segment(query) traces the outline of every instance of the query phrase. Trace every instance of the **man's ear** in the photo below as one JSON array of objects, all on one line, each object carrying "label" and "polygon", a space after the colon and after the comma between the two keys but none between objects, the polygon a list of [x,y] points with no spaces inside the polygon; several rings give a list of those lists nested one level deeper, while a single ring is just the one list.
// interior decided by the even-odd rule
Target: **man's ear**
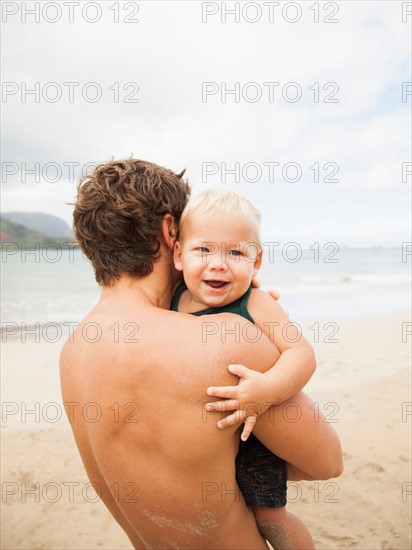
[{"label": "man's ear", "polygon": [[254,262],[253,277],[257,276],[262,264],[262,254],[261,249],[258,253],[256,258]]},{"label": "man's ear", "polygon": [[165,243],[168,248],[173,249],[177,236],[177,229],[176,224],[174,218],[171,214],[167,214],[163,216],[162,225],[162,235]]},{"label": "man's ear", "polygon": [[181,245],[179,241],[176,241],[174,249],[174,261],[175,269],[179,271],[183,271],[183,267],[181,258],[182,254]]}]

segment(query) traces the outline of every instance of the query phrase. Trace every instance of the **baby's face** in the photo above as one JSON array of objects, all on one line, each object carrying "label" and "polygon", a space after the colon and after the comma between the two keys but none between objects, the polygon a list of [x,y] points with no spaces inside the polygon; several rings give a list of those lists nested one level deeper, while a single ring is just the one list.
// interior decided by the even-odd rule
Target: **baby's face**
[{"label": "baby's face", "polygon": [[175,246],[175,263],[176,269],[183,271],[184,280],[192,296],[193,300],[208,307],[219,307],[229,304],[244,294],[249,287],[253,276],[257,274],[261,264],[261,254],[249,224],[240,218],[234,220],[225,218],[221,214],[203,215],[194,214],[185,221],[180,241]]}]

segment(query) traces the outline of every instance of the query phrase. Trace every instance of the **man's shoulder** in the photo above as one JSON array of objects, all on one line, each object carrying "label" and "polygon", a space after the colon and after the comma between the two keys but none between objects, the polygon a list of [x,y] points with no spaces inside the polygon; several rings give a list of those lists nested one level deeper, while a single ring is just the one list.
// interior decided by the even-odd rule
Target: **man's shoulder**
[{"label": "man's shoulder", "polygon": [[265,335],[256,333],[256,327],[242,316],[231,313],[223,313],[200,316],[159,309],[146,313],[123,310],[122,314],[111,315],[101,314],[99,310],[86,317],[66,342],[62,350],[60,361],[61,366],[79,363],[79,358],[84,357],[88,363],[98,357],[101,371],[105,370],[105,364],[111,370],[113,363],[133,370],[147,360],[150,364],[160,365],[166,361],[172,364],[203,364],[208,367],[212,362],[226,365],[232,362],[244,364],[252,368],[259,364],[270,366],[273,362],[273,346]]},{"label": "man's shoulder", "polygon": [[[197,349],[201,349],[203,354],[220,358],[224,364],[239,363],[258,370],[265,370],[271,366],[277,358],[274,346],[266,336],[254,325],[241,315],[230,313],[221,313],[195,317],[197,323],[191,331],[191,341],[197,345]],[[201,348],[198,347],[201,341]]]}]

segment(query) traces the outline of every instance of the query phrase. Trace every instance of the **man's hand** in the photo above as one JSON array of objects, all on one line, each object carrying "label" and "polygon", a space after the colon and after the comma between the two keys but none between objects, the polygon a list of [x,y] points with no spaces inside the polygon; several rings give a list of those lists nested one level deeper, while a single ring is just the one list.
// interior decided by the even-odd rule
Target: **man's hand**
[{"label": "man's hand", "polygon": [[207,392],[208,395],[224,398],[226,400],[207,403],[205,407],[207,411],[236,411],[217,423],[218,428],[223,429],[241,422],[245,422],[241,437],[242,441],[246,441],[253,429],[255,425],[257,418],[267,410],[272,403],[270,400],[270,384],[266,375],[250,369],[243,365],[229,365],[228,370],[233,374],[239,377],[239,384],[235,386],[208,387]]}]

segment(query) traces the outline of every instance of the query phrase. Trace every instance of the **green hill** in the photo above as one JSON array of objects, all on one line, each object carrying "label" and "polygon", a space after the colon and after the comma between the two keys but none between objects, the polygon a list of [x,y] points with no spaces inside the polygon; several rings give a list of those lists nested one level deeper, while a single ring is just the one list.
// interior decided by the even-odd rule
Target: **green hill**
[{"label": "green hill", "polygon": [[50,237],[63,238],[74,241],[73,232],[67,223],[59,217],[48,214],[33,212],[7,212],[1,214],[1,217],[6,220],[15,224],[23,226],[31,230]]},{"label": "green hill", "polygon": [[25,244],[26,250],[35,249],[37,246],[41,248],[45,246],[49,243],[55,243],[61,245],[74,242],[74,238],[60,237],[57,238],[48,236],[38,231],[28,228],[23,225],[14,223],[2,217],[0,220],[0,241],[2,248],[8,243],[16,243],[19,245]]}]

